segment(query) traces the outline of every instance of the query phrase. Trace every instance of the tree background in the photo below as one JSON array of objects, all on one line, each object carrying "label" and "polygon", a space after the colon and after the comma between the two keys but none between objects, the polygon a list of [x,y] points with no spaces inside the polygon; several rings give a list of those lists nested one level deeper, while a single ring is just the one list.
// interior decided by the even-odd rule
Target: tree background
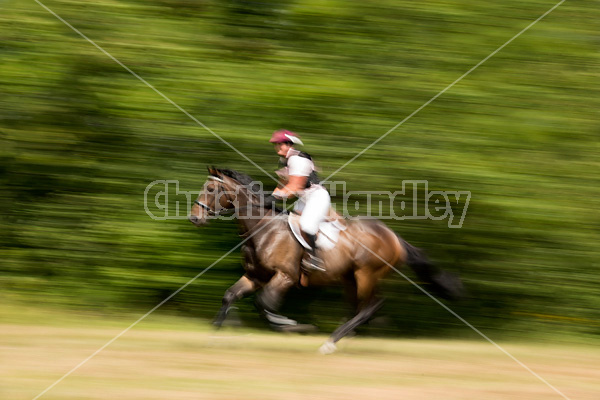
[{"label": "tree background", "polygon": [[[600,229],[598,176],[599,170],[599,10],[591,0],[565,3],[335,176],[353,190],[400,190],[402,179],[427,179],[431,190],[471,190],[472,196],[463,228],[449,230],[447,221],[417,220],[391,221],[389,225],[413,244],[423,248],[440,266],[461,274],[470,295],[451,307],[475,326],[507,337],[561,335],[586,340],[600,334],[598,271]],[[179,180],[181,190],[201,190],[207,164],[240,170],[272,186],[270,179],[34,2],[4,1],[0,27],[0,299],[5,305],[22,304],[99,313],[143,312],[151,308],[239,242],[235,221],[216,221],[198,230],[184,220],[153,221],[144,211],[143,194],[148,183],[160,179]],[[262,167],[272,172],[278,161],[267,141],[273,129],[296,130],[326,177],[551,7],[543,0],[492,2],[464,1],[397,2],[187,0],[51,1],[46,5]],[[399,276],[393,276],[384,283],[388,301],[370,332],[425,336],[467,336],[463,325]],[[207,319],[215,314],[224,290],[243,273],[236,251],[162,307],[161,312]],[[348,313],[339,289],[292,291],[285,312],[328,329]],[[247,324],[258,324],[251,299],[241,301],[239,313]]]}]

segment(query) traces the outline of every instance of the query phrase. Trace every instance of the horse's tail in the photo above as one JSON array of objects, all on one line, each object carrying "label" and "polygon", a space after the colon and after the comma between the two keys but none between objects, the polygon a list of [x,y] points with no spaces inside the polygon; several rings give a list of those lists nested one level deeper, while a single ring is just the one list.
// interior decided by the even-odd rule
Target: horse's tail
[{"label": "horse's tail", "polygon": [[447,299],[459,299],[464,293],[464,288],[459,276],[450,272],[441,269],[432,264],[422,250],[412,245],[399,236],[397,236],[406,253],[406,258],[405,262],[417,275],[420,280],[430,285],[431,290],[440,296]]}]

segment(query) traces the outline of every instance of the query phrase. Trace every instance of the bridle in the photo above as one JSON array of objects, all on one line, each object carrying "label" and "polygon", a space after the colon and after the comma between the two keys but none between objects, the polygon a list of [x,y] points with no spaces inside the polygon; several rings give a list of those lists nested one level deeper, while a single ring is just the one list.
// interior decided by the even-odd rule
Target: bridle
[{"label": "bridle", "polygon": [[219,214],[219,212],[217,212],[211,209],[211,207],[202,202],[196,200],[195,199],[194,204],[196,204],[203,208],[209,215],[214,216]]},{"label": "bridle", "polygon": [[[234,213],[236,209],[226,209],[223,211],[216,211],[206,204],[201,202],[197,199],[193,202],[202,208],[211,216],[217,216],[222,215],[226,212],[230,213]],[[216,204],[218,196],[219,191],[221,191],[224,180],[218,177],[213,176],[209,176],[209,179],[220,183],[217,190],[214,193],[215,200],[215,204]]]},{"label": "bridle", "polygon": [[[216,216],[233,214],[236,212],[236,208],[226,209],[222,211],[217,211],[212,208],[208,205],[196,199],[193,203],[196,204],[202,208],[207,212],[209,216]],[[227,191],[222,190],[225,182],[224,180],[218,177],[210,175],[207,179],[219,182],[218,188],[215,192],[215,204],[216,206],[219,191],[223,191],[226,195]],[[243,207],[238,207],[237,210],[239,210],[247,208],[256,207],[257,205],[251,202],[249,204]],[[229,201],[233,201],[227,197],[225,198]]]}]

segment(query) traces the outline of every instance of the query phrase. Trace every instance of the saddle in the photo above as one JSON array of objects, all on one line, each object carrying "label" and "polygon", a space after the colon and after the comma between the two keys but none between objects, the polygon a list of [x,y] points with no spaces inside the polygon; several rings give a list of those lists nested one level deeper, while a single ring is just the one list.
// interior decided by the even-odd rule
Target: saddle
[{"label": "saddle", "polygon": [[[337,243],[339,238],[340,232],[347,228],[345,220],[331,208],[326,220],[320,223],[316,239],[316,245],[318,249],[325,250],[333,249]],[[296,239],[306,250],[311,248],[303,237],[300,225],[300,215],[295,213],[288,215],[288,223],[291,231]]]}]

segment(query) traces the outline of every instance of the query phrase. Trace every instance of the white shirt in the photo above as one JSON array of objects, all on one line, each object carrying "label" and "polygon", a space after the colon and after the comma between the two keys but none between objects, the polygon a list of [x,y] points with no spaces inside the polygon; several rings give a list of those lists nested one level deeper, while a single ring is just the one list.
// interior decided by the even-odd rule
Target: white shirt
[{"label": "white shirt", "polygon": [[314,164],[310,159],[303,157],[298,156],[299,151],[294,149],[290,149],[286,157],[288,159],[287,163],[288,171],[289,176],[309,176],[314,169]]}]

